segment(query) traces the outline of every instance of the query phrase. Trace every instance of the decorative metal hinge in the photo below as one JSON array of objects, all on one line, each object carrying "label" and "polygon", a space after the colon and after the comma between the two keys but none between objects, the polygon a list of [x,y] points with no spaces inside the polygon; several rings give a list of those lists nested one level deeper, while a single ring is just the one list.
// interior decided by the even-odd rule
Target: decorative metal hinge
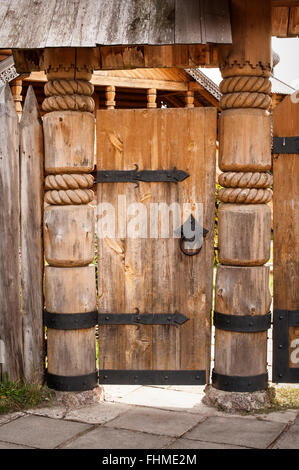
[{"label": "decorative metal hinge", "polygon": [[137,326],[141,324],[146,325],[168,325],[179,326],[189,320],[189,318],[182,314],[177,312],[170,314],[163,314],[159,313],[153,314],[147,314],[149,313],[140,314],[138,310],[137,313],[131,314],[122,313],[100,314],[98,316],[98,324],[101,325],[137,325]]},{"label": "decorative metal hinge", "polygon": [[145,182],[172,182],[177,183],[183,181],[190,176],[187,172],[174,168],[170,170],[146,170],[138,171],[138,166],[139,165],[135,164],[135,170],[122,171],[120,170],[107,170],[97,171],[97,178],[96,183],[106,183],[125,182],[129,182],[136,183],[138,187],[140,181]]},{"label": "decorative metal hinge", "polygon": [[299,154],[299,136],[294,136],[292,137],[273,137],[273,148],[272,153],[277,154]]}]

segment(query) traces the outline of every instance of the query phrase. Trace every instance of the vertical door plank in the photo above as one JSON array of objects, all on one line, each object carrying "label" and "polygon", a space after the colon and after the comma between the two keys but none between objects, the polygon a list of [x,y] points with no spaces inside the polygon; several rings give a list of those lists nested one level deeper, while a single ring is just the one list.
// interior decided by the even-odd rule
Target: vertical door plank
[{"label": "vertical door plank", "polygon": [[43,136],[42,123],[39,112],[38,104],[32,87],[29,86],[20,125],[20,132],[21,156],[20,160],[21,170],[21,247],[22,263],[21,267],[22,281],[22,303],[24,350],[24,372],[27,380],[38,383],[42,382],[44,370],[43,357],[43,323],[42,319],[43,303],[43,272],[44,262],[42,228],[43,198]]},{"label": "vertical door plank", "polygon": [[[274,309],[281,310],[294,310],[299,309],[299,239],[298,235],[299,231],[299,155],[285,154],[274,155],[273,163],[274,211]],[[288,97],[273,110],[274,136],[288,137],[299,135],[299,110],[298,103],[292,101],[292,97]],[[299,368],[299,361],[292,360],[296,355],[292,355],[294,344],[298,352],[299,338],[299,327],[289,327],[289,368]]]},{"label": "vertical door plank", "polygon": [[19,130],[18,117],[16,112],[9,85],[0,88],[0,199],[1,203],[0,218],[0,335],[2,356],[2,372],[7,372],[10,380],[15,380],[23,377],[23,356],[22,323],[20,308],[19,248],[19,233],[20,229],[19,222],[20,211],[19,202]]}]

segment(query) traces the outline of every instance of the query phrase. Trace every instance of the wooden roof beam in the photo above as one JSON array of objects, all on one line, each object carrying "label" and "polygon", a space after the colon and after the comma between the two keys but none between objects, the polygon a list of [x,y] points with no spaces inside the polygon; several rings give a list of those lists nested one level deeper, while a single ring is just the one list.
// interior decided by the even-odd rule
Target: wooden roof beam
[{"label": "wooden roof beam", "polygon": [[[123,88],[137,88],[142,89],[155,88],[159,90],[180,91],[187,91],[188,89],[189,82],[181,82],[164,80],[144,79],[106,76],[98,75],[96,73],[92,75],[91,83],[95,86],[113,86]],[[46,82],[46,77],[44,72],[33,72],[23,80],[27,81]]]}]

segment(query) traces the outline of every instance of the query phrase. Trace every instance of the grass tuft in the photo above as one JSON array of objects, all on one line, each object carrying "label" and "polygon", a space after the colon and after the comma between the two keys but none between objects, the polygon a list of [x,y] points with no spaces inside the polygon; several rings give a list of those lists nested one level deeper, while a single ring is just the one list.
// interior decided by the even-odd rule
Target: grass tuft
[{"label": "grass tuft", "polygon": [[271,401],[277,408],[282,409],[299,409],[299,388],[292,386],[283,386],[275,389],[271,387]]},{"label": "grass tuft", "polygon": [[0,384],[0,414],[18,411],[35,407],[45,401],[49,402],[51,398],[51,393],[49,389],[40,385],[23,382],[18,380],[13,382],[9,381],[7,374],[4,374],[3,380]]}]

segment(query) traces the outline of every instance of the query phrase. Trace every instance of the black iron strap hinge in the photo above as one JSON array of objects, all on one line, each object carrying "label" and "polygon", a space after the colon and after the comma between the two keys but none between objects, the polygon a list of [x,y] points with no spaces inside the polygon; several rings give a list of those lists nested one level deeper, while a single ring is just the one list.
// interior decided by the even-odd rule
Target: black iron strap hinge
[{"label": "black iron strap hinge", "polygon": [[299,154],[299,136],[294,136],[292,137],[273,137],[273,148],[272,153],[277,154]]},{"label": "black iron strap hinge", "polygon": [[121,313],[103,314],[98,314],[98,325],[137,325],[141,324],[146,325],[170,325],[179,326],[189,320],[189,318],[182,314],[177,312],[170,314],[154,313],[156,314],[147,314],[149,313],[139,314],[139,312],[132,314]]},{"label": "black iron strap hinge", "polygon": [[51,329],[68,330],[73,330],[91,328],[98,324],[98,312],[97,310],[89,312],[81,313],[66,314],[60,313],[52,313],[44,309],[43,313],[43,317],[44,325]]},{"label": "black iron strap hinge", "polygon": [[136,183],[138,187],[139,181],[146,182],[172,182],[177,183],[182,181],[191,176],[186,172],[182,170],[178,170],[175,168],[168,170],[145,170],[139,171],[138,165],[134,165],[136,166],[135,170],[105,170],[97,171],[97,178],[96,183],[104,183],[129,182]]},{"label": "black iron strap hinge", "polygon": [[89,312],[68,314],[58,313],[52,313],[44,309],[43,315],[44,325],[51,329],[68,330],[73,330],[91,328],[97,325],[161,325],[168,325],[179,326],[189,320],[189,318],[178,312],[167,314],[163,314],[159,313],[155,314],[147,314],[149,313],[140,314],[138,308],[136,313],[132,314],[123,313],[99,314],[97,310]]},{"label": "black iron strap hinge", "polygon": [[271,326],[271,311],[265,315],[233,315],[225,314],[214,311],[214,325],[216,328],[228,331],[243,332],[260,332],[268,330]]}]

